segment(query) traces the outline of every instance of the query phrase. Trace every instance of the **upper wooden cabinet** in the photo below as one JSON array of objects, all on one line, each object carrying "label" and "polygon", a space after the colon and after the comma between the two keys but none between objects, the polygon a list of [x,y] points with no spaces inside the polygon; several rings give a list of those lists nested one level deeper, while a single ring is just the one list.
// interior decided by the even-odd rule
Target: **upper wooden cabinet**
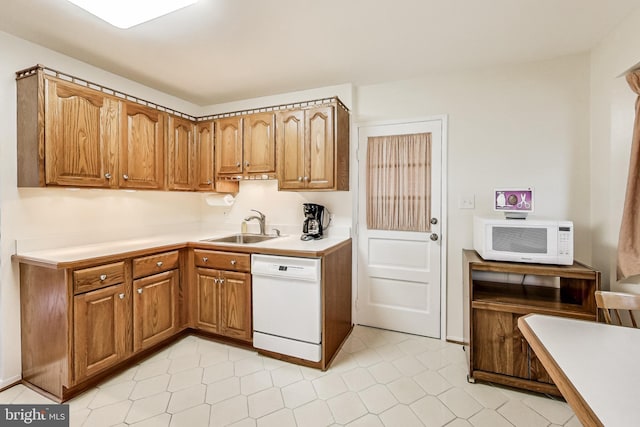
[{"label": "upper wooden cabinet", "polygon": [[243,154],[243,164],[244,172],[248,174],[271,174],[275,173],[275,117],[274,113],[258,113],[245,116],[243,126],[244,131]]},{"label": "upper wooden cabinet", "polygon": [[267,175],[271,177],[275,176],[275,113],[256,113],[242,116],[224,118],[216,120],[216,175],[225,176]]},{"label": "upper wooden cabinet", "polygon": [[216,139],[215,143],[216,157],[216,175],[238,175],[242,173],[242,144],[243,138],[242,117],[232,117],[216,120]]},{"label": "upper wooden cabinet", "polygon": [[278,179],[280,190],[349,190],[349,112],[337,98],[331,98],[241,112],[196,118],[41,66],[17,72],[18,187],[62,186],[194,191],[238,192],[240,179]]},{"label": "upper wooden cabinet", "polygon": [[[44,81],[46,89],[46,105],[44,109],[44,138],[47,142],[44,148],[45,183],[51,185],[62,185],[104,187],[110,187],[114,166],[111,160],[117,151],[119,131],[118,127],[119,103],[99,93],[79,88],[54,78],[49,78]],[[36,171],[37,166],[34,162],[29,165]],[[28,125],[19,120],[19,126]],[[35,79],[28,84],[36,83]]]},{"label": "upper wooden cabinet", "polygon": [[281,111],[276,114],[277,176],[280,190],[349,190],[349,122],[348,111],[338,102],[326,105],[309,107],[304,109]]},{"label": "upper wooden cabinet", "polygon": [[167,114],[151,108],[128,102],[122,102],[120,141],[119,159],[120,163],[119,186],[123,188],[152,189],[162,189],[164,185],[164,150]]},{"label": "upper wooden cabinet", "polygon": [[195,126],[191,121],[181,118],[173,116],[169,116],[167,154],[167,178],[169,190],[193,190],[195,185],[195,175],[194,171],[196,156],[196,137]]},{"label": "upper wooden cabinet", "polygon": [[214,131],[214,121],[198,122],[196,133],[195,154],[195,189],[205,191],[213,191],[215,188],[215,180],[214,176],[215,170]]},{"label": "upper wooden cabinet", "polygon": [[87,87],[46,74],[37,67],[33,72],[17,79],[18,153],[18,186],[25,187],[53,185],[83,187],[100,187],[146,189],[164,189],[164,153],[167,113]]}]

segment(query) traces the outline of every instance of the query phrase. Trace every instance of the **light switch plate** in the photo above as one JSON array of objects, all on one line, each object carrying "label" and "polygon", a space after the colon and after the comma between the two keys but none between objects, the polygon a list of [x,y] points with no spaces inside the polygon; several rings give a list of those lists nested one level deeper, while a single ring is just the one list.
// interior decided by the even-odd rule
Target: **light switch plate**
[{"label": "light switch plate", "polygon": [[475,209],[475,195],[471,194],[469,195],[464,195],[460,196],[459,201],[459,208],[462,209]]}]

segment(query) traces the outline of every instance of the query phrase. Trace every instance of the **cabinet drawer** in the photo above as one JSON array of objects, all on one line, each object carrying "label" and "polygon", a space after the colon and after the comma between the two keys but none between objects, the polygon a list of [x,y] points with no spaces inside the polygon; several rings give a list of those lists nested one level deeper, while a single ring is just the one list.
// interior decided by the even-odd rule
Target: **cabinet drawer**
[{"label": "cabinet drawer", "polygon": [[246,272],[250,272],[250,255],[230,252],[203,250],[198,250],[194,250],[195,265],[199,267],[211,268],[223,270],[228,270]]},{"label": "cabinet drawer", "polygon": [[103,265],[77,270],[73,272],[74,288],[74,293],[77,294],[105,287],[111,285],[121,283],[125,281],[125,274],[124,261]]},{"label": "cabinet drawer", "polygon": [[134,279],[178,268],[179,266],[179,251],[172,251],[170,252],[162,253],[134,259],[133,262],[133,275]]}]

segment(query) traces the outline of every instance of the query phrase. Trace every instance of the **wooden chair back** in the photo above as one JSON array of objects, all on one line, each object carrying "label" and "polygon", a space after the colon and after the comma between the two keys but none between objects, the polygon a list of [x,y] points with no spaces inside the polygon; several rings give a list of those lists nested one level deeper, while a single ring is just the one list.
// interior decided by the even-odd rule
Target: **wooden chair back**
[{"label": "wooden chair back", "polygon": [[634,328],[638,328],[638,323],[635,318],[634,311],[640,311],[640,294],[632,294],[616,292],[602,291],[596,291],[595,296],[597,307],[603,310],[604,317],[607,324],[615,324],[623,326],[628,326],[623,320],[623,316],[629,318],[631,324]]}]

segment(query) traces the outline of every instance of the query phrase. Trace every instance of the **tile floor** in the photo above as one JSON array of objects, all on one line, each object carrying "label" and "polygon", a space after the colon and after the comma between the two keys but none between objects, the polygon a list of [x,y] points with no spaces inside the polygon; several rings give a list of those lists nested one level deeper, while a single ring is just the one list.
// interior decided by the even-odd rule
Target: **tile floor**
[{"label": "tile floor", "polygon": [[[183,426],[190,427],[231,425],[236,426],[312,427],[317,426],[464,426],[558,426],[579,427],[580,423],[566,403],[541,396],[489,385],[466,383],[466,358],[461,346],[436,340],[360,326],[356,326],[331,368],[326,372],[277,361],[255,353],[192,336],[186,337],[141,363],[70,401],[71,426]],[[0,403],[50,403],[47,399],[19,384],[0,394]]]}]

